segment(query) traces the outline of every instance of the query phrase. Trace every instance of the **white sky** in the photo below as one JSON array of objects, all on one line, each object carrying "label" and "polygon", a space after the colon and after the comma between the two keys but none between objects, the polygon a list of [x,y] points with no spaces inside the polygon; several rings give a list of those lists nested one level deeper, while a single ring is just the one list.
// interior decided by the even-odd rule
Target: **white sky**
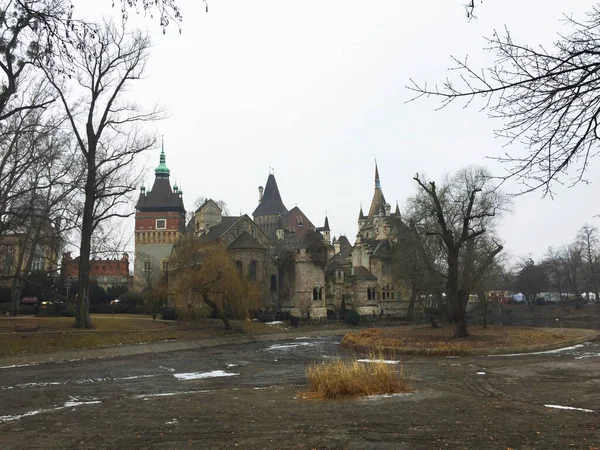
[{"label": "white sky", "polygon": [[[411,94],[405,87],[411,78],[432,83],[445,80],[451,56],[468,57],[473,66],[486,66],[493,58],[483,50],[485,36],[507,25],[518,42],[550,44],[564,28],[560,22],[562,12],[572,12],[579,17],[594,4],[591,0],[551,1],[488,0],[479,7],[477,21],[467,22],[462,6],[465,0],[394,1],[316,0],[291,1],[287,0],[210,0],[208,15],[201,0],[177,0],[184,14],[181,35],[175,23],[164,36],[156,18],[138,21],[150,30],[154,43],[147,78],[132,90],[135,97],[149,106],[156,102],[168,110],[171,117],[155,125],[156,132],[163,134],[172,181],[181,185],[188,210],[198,196],[225,200],[232,214],[252,212],[257,204],[257,187],[266,183],[269,167],[273,167],[283,200],[289,210],[297,204],[317,226],[321,226],[327,210],[333,235],[346,234],[353,243],[360,204],[367,210],[373,193],[374,157],[378,160],[383,192],[393,207],[416,190],[412,178],[416,171],[438,180],[445,173],[470,164],[485,164],[498,174],[504,169],[484,157],[503,153],[503,142],[494,138],[493,130],[501,125],[473,107],[464,111],[459,104],[436,113],[439,102],[432,99],[406,104]],[[558,196],[553,200],[534,194],[516,198],[512,214],[504,219],[500,232],[509,254],[541,256],[549,246],[571,241],[585,221],[599,226],[598,184],[580,185],[570,189],[557,187]],[[80,1],[75,12],[92,18],[96,8],[110,14],[111,0]],[[151,185],[160,149],[150,155],[146,185]],[[595,183],[600,175],[598,158],[591,163],[588,178]]]}]

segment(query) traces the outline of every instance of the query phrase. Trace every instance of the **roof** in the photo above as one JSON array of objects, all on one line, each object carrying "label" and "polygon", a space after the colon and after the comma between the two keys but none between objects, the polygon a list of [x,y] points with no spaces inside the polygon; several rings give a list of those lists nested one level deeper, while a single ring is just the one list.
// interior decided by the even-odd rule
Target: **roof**
[{"label": "roof", "polygon": [[273,174],[269,174],[269,175],[261,200],[259,204],[253,213],[254,217],[263,215],[276,214],[285,215],[288,211],[284,204],[283,204],[275,178]]},{"label": "roof", "polygon": [[236,222],[240,220],[244,216],[222,216],[221,223],[210,227],[208,233],[202,235],[201,238],[209,240],[217,240],[227,232]]},{"label": "roof", "polygon": [[135,208],[141,212],[166,212],[175,211],[185,213],[185,208],[183,202],[182,196],[180,192],[173,192],[170,185],[169,178],[157,177],[151,190],[147,193],[143,192],[141,193]]},{"label": "roof", "polygon": [[228,247],[228,250],[235,249],[251,249],[266,250],[257,240],[246,231],[245,231],[239,235]]},{"label": "roof", "polygon": [[371,219],[378,214],[384,207],[386,203],[385,198],[382,191],[380,187],[376,187],[367,218]]},{"label": "roof", "polygon": [[283,229],[292,233],[299,239],[303,237],[305,233],[309,230],[315,230],[314,226],[304,213],[296,206],[283,216],[282,221]]},{"label": "roof", "polygon": [[338,239],[338,243],[340,244],[340,247],[342,250],[346,248],[352,249],[352,245],[349,241],[345,235],[341,235]]},{"label": "roof", "polygon": [[354,272],[353,277],[358,278],[376,278],[366,267],[362,266],[358,266],[353,268]]},{"label": "roof", "polygon": [[328,271],[341,270],[343,269],[343,267],[339,261],[335,259],[331,260],[330,261],[326,267],[327,272]]}]

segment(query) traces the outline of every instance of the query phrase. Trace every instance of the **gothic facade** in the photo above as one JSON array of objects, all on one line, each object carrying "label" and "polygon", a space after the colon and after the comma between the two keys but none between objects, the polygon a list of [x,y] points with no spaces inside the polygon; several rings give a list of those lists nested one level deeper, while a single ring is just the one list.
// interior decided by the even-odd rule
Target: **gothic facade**
[{"label": "gothic facade", "polygon": [[325,217],[323,226],[317,228],[298,206],[288,210],[283,201],[274,174],[269,173],[265,187],[259,187],[259,201],[252,215],[226,216],[216,201],[208,199],[197,209],[186,225],[182,193],[176,186],[171,188],[163,148],[152,189],[148,192],[142,187],[136,210],[136,241],[135,275],[137,289],[144,288],[144,279],[156,268],[166,271],[173,244],[185,234],[192,235],[198,238],[218,242],[226,248],[241,276],[258,284],[262,293],[262,308],[288,312],[293,316],[317,319],[339,316],[344,310],[353,309],[363,315],[401,315],[403,300],[409,296],[406,287],[392,276],[391,265],[392,248],[395,242],[394,221],[400,219],[398,205],[393,213],[383,194],[376,166],[375,171],[375,191],[367,216],[360,210],[356,240],[353,246],[345,235],[331,239],[329,220]]}]

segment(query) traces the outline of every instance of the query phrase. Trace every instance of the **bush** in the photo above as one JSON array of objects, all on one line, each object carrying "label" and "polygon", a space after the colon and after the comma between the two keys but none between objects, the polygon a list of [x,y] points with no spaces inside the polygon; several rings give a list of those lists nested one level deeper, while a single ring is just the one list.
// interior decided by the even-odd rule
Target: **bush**
[{"label": "bush", "polygon": [[389,364],[382,360],[375,359],[371,362],[359,362],[359,360],[326,362],[312,365],[307,369],[307,377],[310,384],[310,390],[306,395],[312,398],[325,399],[348,398],[375,395],[411,392],[412,388],[404,376],[402,371],[396,372],[395,365]]},{"label": "bush", "polygon": [[353,326],[357,326],[359,325],[361,321],[361,317],[359,313],[355,310],[346,310],[344,319],[346,323]]},{"label": "bush", "polygon": [[0,315],[4,315],[11,314],[12,312],[12,303],[0,303]]},{"label": "bush", "polygon": [[178,318],[176,311],[174,308],[167,308],[162,311],[161,315],[161,319],[164,320],[177,320]]}]

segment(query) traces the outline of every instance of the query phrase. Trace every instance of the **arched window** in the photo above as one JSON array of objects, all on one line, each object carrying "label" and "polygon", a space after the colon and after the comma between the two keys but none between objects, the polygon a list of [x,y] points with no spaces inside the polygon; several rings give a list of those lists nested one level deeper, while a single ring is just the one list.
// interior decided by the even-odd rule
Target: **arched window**
[{"label": "arched window", "polygon": [[391,291],[391,299],[394,299],[394,291]]},{"label": "arched window", "polygon": [[373,299],[372,298],[371,288],[368,288],[367,291],[367,299],[369,300]]},{"label": "arched window", "polygon": [[313,291],[313,299],[312,297],[313,301],[314,301],[318,299],[318,292],[316,288],[314,288]]},{"label": "arched window", "polygon": [[319,290],[319,300],[322,300],[323,289],[322,286]]},{"label": "arched window", "polygon": [[256,280],[257,276],[257,262],[254,260],[250,262],[248,276],[249,276],[249,280],[254,281]]},{"label": "arched window", "polygon": [[251,236],[254,237],[255,237],[255,232],[254,228],[251,228]]},{"label": "arched window", "polygon": [[270,278],[270,290],[273,292],[277,291],[277,279],[275,274],[272,274]]},{"label": "arched window", "polygon": [[235,266],[237,270],[240,274],[240,276],[243,270],[242,262],[238,260],[235,261]]}]

